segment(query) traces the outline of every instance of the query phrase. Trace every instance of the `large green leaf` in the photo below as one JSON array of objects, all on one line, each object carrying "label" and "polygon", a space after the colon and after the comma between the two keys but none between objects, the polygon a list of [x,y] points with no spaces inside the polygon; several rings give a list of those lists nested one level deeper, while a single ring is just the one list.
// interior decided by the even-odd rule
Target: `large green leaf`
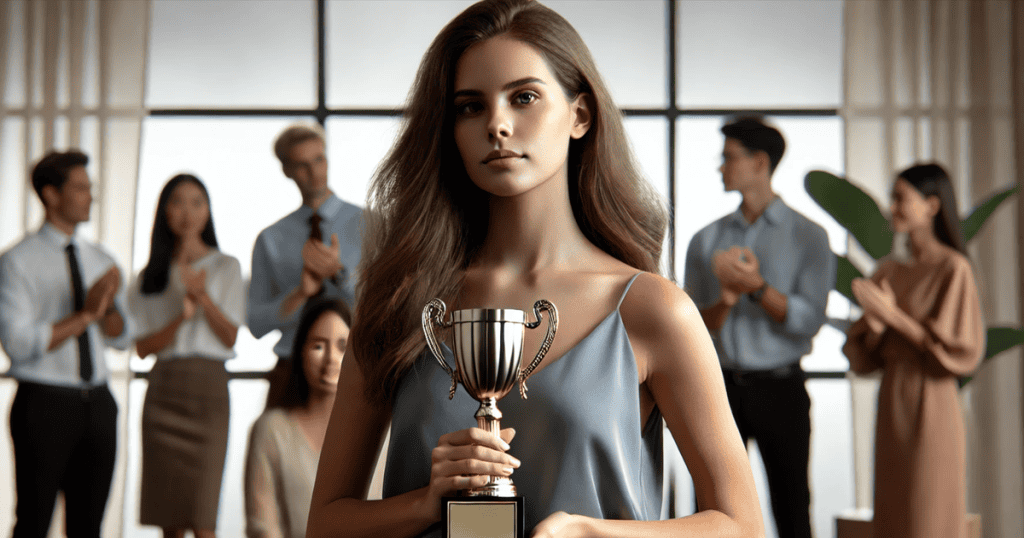
[{"label": "large green leaf", "polygon": [[991,327],[987,329],[986,342],[986,348],[984,358],[989,359],[996,355],[1013,347],[1019,345],[1024,344],[1024,328],[1000,327]]},{"label": "large green leaf", "polygon": [[836,256],[837,260],[837,271],[835,289],[856,305],[857,303],[852,291],[852,281],[856,278],[860,278],[864,275],[844,256]]},{"label": "large green leaf", "polygon": [[893,235],[888,223],[874,199],[861,189],[847,180],[823,171],[810,171],[805,178],[805,188],[811,197],[840,224],[845,227],[870,256],[879,259],[890,253]]},{"label": "large green leaf", "polygon": [[1016,185],[993,195],[984,202],[975,208],[967,218],[962,221],[961,225],[965,242],[970,241],[982,227],[987,220],[1002,202],[1017,192],[1019,186]]},{"label": "large green leaf", "polygon": [[[1018,345],[1024,344],[1024,328],[1002,327],[991,327],[987,329],[986,340],[986,348],[983,360],[987,360],[1009,349]],[[959,378],[959,384],[961,388],[971,381],[973,376]]]}]

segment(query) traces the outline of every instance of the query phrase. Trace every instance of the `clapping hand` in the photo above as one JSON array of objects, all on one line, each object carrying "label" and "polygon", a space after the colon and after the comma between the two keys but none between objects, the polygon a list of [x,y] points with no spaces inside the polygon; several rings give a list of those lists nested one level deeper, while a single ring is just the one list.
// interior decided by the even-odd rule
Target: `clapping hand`
[{"label": "clapping hand", "polygon": [[337,234],[332,234],[330,246],[318,241],[309,240],[303,245],[302,252],[304,271],[321,280],[335,276],[344,266],[339,260],[340,246]]},{"label": "clapping hand", "polygon": [[101,319],[106,313],[113,303],[113,299],[120,285],[120,273],[116,266],[112,266],[101,278],[97,280],[89,290],[87,294],[83,309],[92,319]]},{"label": "clapping hand", "polygon": [[892,324],[892,320],[898,308],[895,294],[887,280],[883,279],[880,286],[870,280],[863,278],[856,278],[852,284],[852,291],[857,301],[864,310],[864,317],[870,328],[877,333],[883,332],[887,326]]},{"label": "clapping hand", "polygon": [[725,251],[720,251],[714,256],[713,263],[714,273],[719,280],[724,291],[738,295],[752,292],[762,287],[765,282],[759,271],[759,261],[752,251],[745,247],[734,246]]},{"label": "clapping hand", "polygon": [[180,268],[181,279],[186,291],[186,297],[197,303],[207,295],[205,284],[206,274],[205,268],[197,271],[188,264],[182,261]]},{"label": "clapping hand", "polygon": [[187,294],[182,300],[182,318],[185,320],[189,320],[195,315],[197,308],[195,301],[191,299]]}]

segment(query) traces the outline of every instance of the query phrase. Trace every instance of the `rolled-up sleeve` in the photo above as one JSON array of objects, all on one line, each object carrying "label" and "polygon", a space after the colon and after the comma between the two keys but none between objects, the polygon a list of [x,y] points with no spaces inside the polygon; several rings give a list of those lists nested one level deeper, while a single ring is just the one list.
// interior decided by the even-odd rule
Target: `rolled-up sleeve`
[{"label": "rolled-up sleeve", "polygon": [[826,232],[815,226],[804,238],[797,238],[804,241],[806,246],[796,285],[795,292],[788,295],[785,323],[786,331],[796,336],[814,337],[826,320],[826,309],[829,292],[835,285],[837,261],[829,246]]},{"label": "rolled-up sleeve", "polygon": [[256,338],[260,338],[273,330],[295,322],[299,315],[300,308],[284,319],[279,317],[282,304],[287,294],[287,290],[281,290],[272,277],[272,264],[267,241],[264,234],[260,234],[254,246],[252,258],[252,276],[248,291],[248,299],[246,309],[247,324],[250,331]]},{"label": "rolled-up sleeve", "polygon": [[13,363],[26,362],[43,356],[49,346],[52,335],[52,323],[47,320],[40,320],[33,298],[36,293],[30,280],[25,278],[25,274],[11,256],[2,256],[0,260],[0,344]]}]

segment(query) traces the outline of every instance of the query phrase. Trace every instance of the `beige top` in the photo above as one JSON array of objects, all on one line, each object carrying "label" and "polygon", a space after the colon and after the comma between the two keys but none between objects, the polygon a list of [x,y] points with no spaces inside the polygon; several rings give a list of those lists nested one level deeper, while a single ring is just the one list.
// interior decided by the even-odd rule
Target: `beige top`
[{"label": "beige top", "polygon": [[264,412],[252,426],[246,464],[244,491],[247,522],[246,531],[248,538],[303,538],[306,533],[306,527],[312,492],[320,451],[315,451],[298,423],[282,408],[273,408]]},{"label": "beige top", "polygon": [[985,336],[975,281],[968,259],[952,249],[944,247],[941,256],[934,260],[907,265],[891,261],[883,262],[871,279],[877,283],[886,278],[892,287],[899,307],[923,325],[927,333],[926,347],[922,351],[896,330],[888,329],[873,348],[866,345],[867,325],[862,318],[850,328],[844,350],[855,373],[866,373],[881,368],[883,373],[879,394],[875,455],[874,538],[966,538],[965,463],[965,439],[958,397],[957,376],[968,374],[977,366],[983,353]]}]

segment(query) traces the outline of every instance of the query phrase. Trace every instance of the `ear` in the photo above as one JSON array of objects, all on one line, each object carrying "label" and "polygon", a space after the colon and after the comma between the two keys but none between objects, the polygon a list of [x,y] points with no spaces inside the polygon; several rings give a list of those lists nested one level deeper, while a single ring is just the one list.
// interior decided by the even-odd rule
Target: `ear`
[{"label": "ear", "polygon": [[772,174],[771,169],[771,161],[766,151],[754,151],[752,155],[757,164],[757,172],[764,172],[770,178]]},{"label": "ear", "polygon": [[588,132],[592,122],[593,112],[596,108],[592,95],[587,93],[580,93],[573,101],[570,105],[573,115],[573,124],[570,136],[574,139],[580,139]]},{"label": "ear", "polygon": [[44,208],[48,210],[60,204],[60,190],[52,185],[45,185],[42,189],[40,197]]},{"label": "ear", "polygon": [[934,218],[938,214],[941,209],[941,202],[938,196],[934,195],[929,195],[925,200],[928,212],[928,216]]},{"label": "ear", "polygon": [[282,171],[285,176],[286,177],[290,179],[294,180],[291,173],[291,168],[288,164],[282,163]]}]

